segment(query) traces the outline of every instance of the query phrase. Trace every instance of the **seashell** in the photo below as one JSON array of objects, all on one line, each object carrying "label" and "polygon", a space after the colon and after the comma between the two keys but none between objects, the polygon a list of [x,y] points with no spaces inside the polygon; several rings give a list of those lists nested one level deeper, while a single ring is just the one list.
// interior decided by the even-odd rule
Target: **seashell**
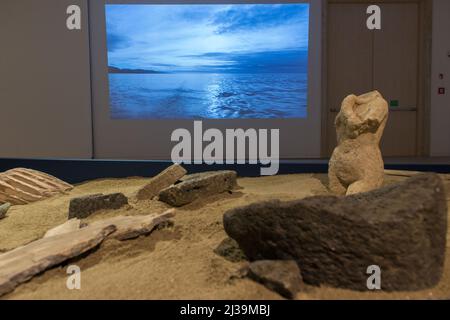
[{"label": "seashell", "polygon": [[5,203],[10,203],[13,205],[19,205],[26,204],[48,198],[56,194],[61,194],[69,190],[73,189],[73,186],[51,175],[35,170],[23,168],[17,168],[0,173],[0,204]]}]

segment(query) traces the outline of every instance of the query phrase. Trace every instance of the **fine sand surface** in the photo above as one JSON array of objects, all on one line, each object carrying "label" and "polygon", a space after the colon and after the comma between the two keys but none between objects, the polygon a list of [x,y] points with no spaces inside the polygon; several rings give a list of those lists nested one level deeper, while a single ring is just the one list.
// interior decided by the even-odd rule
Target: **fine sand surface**
[{"label": "fine sand surface", "polygon": [[[227,236],[223,229],[222,220],[223,213],[228,209],[261,200],[273,199],[292,200],[314,195],[326,194],[326,175],[304,174],[255,178],[242,178],[237,181],[241,188],[232,193],[227,193],[200,200],[177,210],[173,225],[155,231],[148,236],[122,242],[109,238],[96,250],[56,268],[50,269],[21,286],[1,299],[283,299],[279,295],[248,279],[236,277],[246,262],[230,262],[213,251]],[[8,217],[0,221],[0,252],[4,252],[42,237],[47,230],[65,222],[67,218],[69,200],[73,197],[96,193],[124,192],[129,198],[149,180],[144,178],[96,180],[79,185],[66,194],[28,205],[11,207]],[[305,291],[298,294],[297,299],[450,299],[450,254],[447,250],[445,270],[439,285],[431,289],[418,292],[359,292],[326,287],[308,287]],[[117,210],[97,212],[84,221],[88,222],[118,215],[137,215],[163,212],[170,206],[157,201],[147,201],[137,202],[130,198],[130,206]],[[81,290],[67,290],[66,285],[66,267],[72,263],[81,267]],[[385,183],[392,183],[406,178],[387,176]],[[448,200],[450,208],[450,181],[446,180]],[[450,244],[447,239],[447,248]]]}]

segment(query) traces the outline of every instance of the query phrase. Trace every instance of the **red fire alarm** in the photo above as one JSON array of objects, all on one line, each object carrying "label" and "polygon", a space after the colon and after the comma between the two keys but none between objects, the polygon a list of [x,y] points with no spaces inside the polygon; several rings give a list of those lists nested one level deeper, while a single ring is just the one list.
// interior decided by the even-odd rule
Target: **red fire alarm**
[{"label": "red fire alarm", "polygon": [[445,93],[446,89],[442,87],[438,89],[438,94],[441,95],[445,95]]}]

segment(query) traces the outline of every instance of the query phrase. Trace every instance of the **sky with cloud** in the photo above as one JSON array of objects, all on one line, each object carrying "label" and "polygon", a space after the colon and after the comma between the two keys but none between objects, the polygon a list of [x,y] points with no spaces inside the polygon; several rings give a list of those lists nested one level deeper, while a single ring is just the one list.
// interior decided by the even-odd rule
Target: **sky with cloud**
[{"label": "sky with cloud", "polygon": [[309,24],[309,4],[257,4],[255,5],[106,5],[108,52],[109,65],[120,68],[145,69],[167,72],[227,72],[231,73],[248,72],[305,72],[307,67]]}]

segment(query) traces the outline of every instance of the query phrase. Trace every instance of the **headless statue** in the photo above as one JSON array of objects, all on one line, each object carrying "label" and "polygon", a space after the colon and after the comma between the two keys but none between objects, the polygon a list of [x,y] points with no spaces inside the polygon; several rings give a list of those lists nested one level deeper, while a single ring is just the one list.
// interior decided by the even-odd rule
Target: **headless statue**
[{"label": "headless statue", "polygon": [[330,160],[328,176],[329,176],[329,187],[332,192],[339,195],[348,195],[372,190],[378,188],[382,185],[384,177],[384,165],[379,145],[388,117],[388,105],[386,101],[378,91],[374,91],[359,96],[351,95],[347,96],[342,102],[341,109],[336,118],[335,123],[336,128],[338,145],[335,149]]}]

